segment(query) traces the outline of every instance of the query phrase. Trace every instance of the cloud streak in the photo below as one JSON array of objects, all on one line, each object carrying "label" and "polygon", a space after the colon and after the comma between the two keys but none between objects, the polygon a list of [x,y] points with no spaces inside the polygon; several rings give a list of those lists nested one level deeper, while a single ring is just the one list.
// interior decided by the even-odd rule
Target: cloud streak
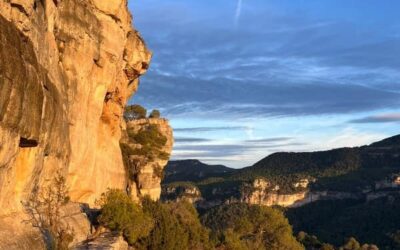
[{"label": "cloud streak", "polygon": [[236,11],[235,16],[235,26],[236,28],[238,24],[240,19],[242,8],[242,1],[244,0],[238,0]]},{"label": "cloud streak", "polygon": [[281,142],[288,141],[294,138],[290,137],[276,137],[274,138],[266,138],[250,140],[246,140],[245,142],[248,143],[265,143],[269,144],[270,143]]},{"label": "cloud streak", "polygon": [[222,126],[218,127],[197,127],[179,128],[174,128],[174,132],[190,132],[194,133],[205,132],[224,131],[240,130],[244,130],[248,128],[247,127],[241,126]]},{"label": "cloud streak", "polygon": [[363,118],[351,120],[350,123],[389,123],[400,122],[400,113],[394,113],[390,114],[385,114],[372,116],[368,116]]},{"label": "cloud streak", "polygon": [[213,140],[205,138],[200,138],[184,137],[175,137],[174,139],[176,143],[193,143],[206,142],[210,142]]}]

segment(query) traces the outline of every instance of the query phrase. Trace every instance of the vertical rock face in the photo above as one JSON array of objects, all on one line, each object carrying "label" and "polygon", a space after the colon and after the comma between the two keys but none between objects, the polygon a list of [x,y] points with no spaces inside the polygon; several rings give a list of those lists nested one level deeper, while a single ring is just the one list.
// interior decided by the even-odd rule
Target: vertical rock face
[{"label": "vertical rock face", "polygon": [[61,170],[66,175],[72,200],[92,205],[97,197],[108,188],[125,188],[127,181],[119,144],[121,137],[122,115],[123,109],[128,99],[137,89],[139,76],[144,73],[148,67],[151,56],[139,34],[132,28],[131,16],[127,8],[127,0],[41,0],[0,0],[0,208],[0,216],[21,210],[20,202],[51,180],[56,172]]},{"label": "vertical rock face", "polygon": [[[167,120],[158,118],[151,118],[147,119],[140,119],[127,122],[126,130],[130,133],[126,133],[121,142],[129,150],[124,150],[125,165],[129,174],[130,183],[129,185],[130,193],[133,199],[137,199],[137,197],[145,196],[147,195],[154,200],[159,200],[161,193],[161,186],[162,172],[165,166],[167,165],[169,157],[172,151],[174,141],[173,136],[173,132]],[[161,136],[165,138],[165,144],[159,149],[165,157],[156,156],[152,160],[142,155],[133,153],[135,149],[139,149],[143,146],[136,142],[129,137],[135,134],[139,131],[147,128],[150,126],[155,126],[159,132]]]}]

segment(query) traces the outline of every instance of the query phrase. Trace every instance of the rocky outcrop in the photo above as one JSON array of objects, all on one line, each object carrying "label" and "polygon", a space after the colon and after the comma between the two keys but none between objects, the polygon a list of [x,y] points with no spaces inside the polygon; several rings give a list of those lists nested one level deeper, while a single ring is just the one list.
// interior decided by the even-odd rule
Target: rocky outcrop
[{"label": "rocky outcrop", "polygon": [[7,214],[21,210],[20,202],[38,188],[45,186],[55,172],[61,169],[67,177],[71,200],[93,205],[96,198],[108,188],[126,188],[126,177],[119,142],[121,137],[122,115],[124,106],[130,96],[136,91],[138,84],[138,77],[146,71],[151,56],[139,35],[132,27],[131,19],[126,0],[87,0],[40,1],[32,0],[1,0],[0,5],[0,87],[0,208],[0,214]]},{"label": "rocky outcrop", "polygon": [[45,244],[43,240],[42,241],[42,236],[38,228],[34,228],[23,222],[29,219],[25,214],[21,213],[14,213],[13,215],[0,217],[0,249],[15,250],[28,250],[45,249]]},{"label": "rocky outcrop", "polygon": [[[298,207],[321,200],[326,200],[361,199],[365,199],[366,195],[363,193],[330,191],[311,191],[307,189],[310,182],[308,179],[302,179],[292,184],[292,186],[298,190],[291,193],[279,193],[277,186],[272,187],[271,183],[264,179],[255,179],[253,182],[251,187],[246,189],[246,191],[242,193],[241,202],[266,206],[276,206],[274,205],[285,207]],[[316,181],[313,178],[311,182]]]},{"label": "rocky outcrop", "polygon": [[127,242],[124,240],[122,236],[117,233],[105,232],[100,235],[93,240],[72,248],[74,250],[126,250],[130,249]]},{"label": "rocky outcrop", "polygon": [[[43,240],[43,236],[40,231],[40,229],[36,227],[32,227],[30,221],[31,217],[24,213],[19,212],[0,217],[0,249],[15,250],[28,250],[45,249],[45,243]],[[61,222],[68,225],[74,232],[74,240],[71,245],[75,245],[80,242],[85,241],[92,232],[92,228],[81,204],[75,203],[69,203],[61,208]]]},{"label": "rocky outcrop", "polygon": [[294,183],[292,186],[296,188],[301,189],[297,192],[292,193],[288,194],[283,194],[279,193],[279,186],[273,185],[266,179],[259,178],[254,180],[250,186],[246,186],[242,191],[241,196],[241,201],[249,204],[254,204],[266,206],[272,206],[276,205],[286,207],[292,206],[293,204],[306,198],[308,192],[304,189],[307,188],[309,182],[307,179],[303,179],[298,182]]},{"label": "rocky outcrop", "polygon": [[303,199],[297,201],[290,205],[290,207],[300,207],[310,203],[316,202],[322,200],[342,200],[349,199],[358,200],[365,199],[365,195],[362,193],[345,192],[329,191],[310,191],[312,192],[307,192]]},{"label": "rocky outcrop", "polygon": [[193,185],[187,185],[183,184],[181,185],[177,184],[179,185],[164,185],[162,188],[162,194],[161,196],[164,201],[172,201],[177,202],[182,201],[186,201],[193,204],[203,200],[201,193],[198,187],[197,187]]},{"label": "rocky outcrop", "polygon": [[297,202],[301,201],[306,198],[307,194],[307,192],[301,192],[299,193],[288,194],[268,193],[259,193],[252,195],[252,196],[245,199],[243,201],[247,203],[252,204],[267,206],[273,206],[275,205],[285,207],[289,207],[296,203]]},{"label": "rocky outcrop", "polygon": [[[172,150],[174,141],[173,136],[173,130],[166,119],[158,118],[151,118],[147,119],[140,119],[129,121],[127,121],[125,135],[121,141],[121,144],[128,150],[123,150],[129,181],[128,189],[132,198],[137,200],[137,197],[149,196],[152,200],[159,200],[161,193],[161,182],[164,168],[167,164]],[[160,149],[154,148],[150,150],[159,150],[158,154],[150,158],[146,155],[135,153],[135,149],[139,149],[143,146],[139,143],[134,141],[131,137],[141,131],[148,129],[153,126],[154,126],[160,134],[161,137],[165,138],[165,142]],[[153,154],[153,151],[148,153]],[[162,158],[160,155],[161,152]]]}]

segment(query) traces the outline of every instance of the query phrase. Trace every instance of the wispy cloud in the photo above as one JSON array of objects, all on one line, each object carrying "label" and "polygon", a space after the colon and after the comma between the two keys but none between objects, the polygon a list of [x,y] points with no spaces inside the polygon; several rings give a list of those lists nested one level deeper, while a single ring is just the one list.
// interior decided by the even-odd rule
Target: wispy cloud
[{"label": "wispy cloud", "polygon": [[272,143],[279,142],[288,141],[294,138],[290,137],[276,137],[274,138],[266,138],[250,140],[246,140],[245,142],[250,143],[261,143],[261,144],[265,143],[269,144],[267,143]]},{"label": "wispy cloud", "polygon": [[349,127],[337,132],[337,135],[320,142],[317,142],[315,146],[320,150],[322,149],[326,150],[334,148],[347,147],[351,147],[367,145],[374,142],[384,139],[386,136],[380,133],[371,133],[360,131],[353,128]]},{"label": "wispy cloud", "polygon": [[287,147],[292,146],[303,146],[307,144],[297,142],[267,145],[260,145],[256,144],[252,145],[246,144],[240,144],[240,142],[237,144],[225,144],[217,145],[213,144],[207,145],[188,145],[176,146],[175,149],[178,150],[202,151],[211,151],[220,152],[218,153],[225,151],[233,151],[244,152],[245,150],[258,149],[275,149]]},{"label": "wispy cloud", "polygon": [[[299,149],[304,148],[307,144],[301,142],[291,141],[287,138],[273,138],[261,140],[248,140],[232,142],[221,144],[198,144],[180,143],[175,145],[173,157],[174,160],[183,159],[196,159],[203,160],[207,159],[211,162],[217,163],[225,161],[230,161],[234,162],[241,167],[243,167],[249,163],[259,160],[254,154],[260,155],[260,158],[268,155],[271,153],[281,151],[292,151],[293,148]],[[218,140],[213,142],[218,143]]]},{"label": "wispy cloud", "polygon": [[350,123],[387,123],[400,122],[400,113],[393,113],[389,114],[385,114],[373,116],[369,116],[358,119],[351,120]]},{"label": "wispy cloud", "polygon": [[205,142],[210,142],[213,140],[205,138],[200,138],[184,137],[175,137],[174,139],[176,143],[188,143]]},{"label": "wispy cloud", "polygon": [[247,128],[248,127],[240,126],[222,126],[218,127],[197,127],[179,128],[174,128],[174,132],[209,132],[215,131],[234,130],[246,130]]},{"label": "wispy cloud", "polygon": [[239,22],[241,14],[242,8],[242,4],[243,0],[238,0],[236,11],[235,16],[235,26],[237,26]]}]

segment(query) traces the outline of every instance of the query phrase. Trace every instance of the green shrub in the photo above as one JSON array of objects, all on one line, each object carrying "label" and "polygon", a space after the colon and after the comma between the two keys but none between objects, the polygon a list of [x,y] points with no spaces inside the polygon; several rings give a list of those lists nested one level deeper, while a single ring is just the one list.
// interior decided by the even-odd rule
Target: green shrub
[{"label": "green shrub", "polygon": [[223,205],[212,209],[202,216],[202,220],[203,224],[211,229],[215,240],[229,249],[242,249],[245,245],[245,249],[270,250],[278,250],[282,249],[291,250],[299,250],[304,249],[300,243],[294,238],[291,227],[281,211],[269,207],[253,206],[239,203],[237,204]]},{"label": "green shrub", "polygon": [[129,139],[136,144],[140,144],[142,148],[133,149],[132,155],[140,155],[145,157],[148,162],[155,159],[168,160],[170,154],[164,153],[163,148],[167,142],[167,138],[160,132],[158,126],[152,124],[142,128],[136,132],[133,130],[128,130]]},{"label": "green shrub", "polygon": [[101,207],[101,213],[98,219],[100,224],[112,230],[122,232],[129,244],[133,245],[139,238],[146,237],[150,232],[153,227],[153,220],[148,214],[144,213],[140,206],[133,202],[127,194],[122,191],[114,189],[109,189],[106,193],[102,195],[98,203]]},{"label": "green shrub", "polygon": [[161,114],[159,110],[155,109],[150,113],[149,118],[160,118],[161,116]]},{"label": "green shrub", "polygon": [[302,231],[300,231],[297,236],[297,240],[304,245],[307,250],[335,250],[335,248],[333,245],[325,243],[323,243],[314,235],[310,235]]},{"label": "green shrub", "polygon": [[227,230],[223,232],[223,243],[224,247],[230,250],[248,250],[247,246],[246,245],[242,240],[241,242],[240,235],[236,233],[235,233],[233,229],[227,229]]},{"label": "green shrub", "polygon": [[124,113],[124,118],[127,120],[141,119],[146,118],[147,112],[147,110],[143,107],[140,105],[134,104],[136,105],[131,105],[126,107]]},{"label": "green shrub", "polygon": [[160,202],[155,202],[146,197],[142,202],[143,206],[143,209],[153,217],[155,223],[154,227],[149,236],[140,240],[135,246],[138,249],[158,249],[169,250],[202,249],[212,249],[208,236],[208,232],[200,223],[197,212],[191,204],[184,202],[164,204]]}]

